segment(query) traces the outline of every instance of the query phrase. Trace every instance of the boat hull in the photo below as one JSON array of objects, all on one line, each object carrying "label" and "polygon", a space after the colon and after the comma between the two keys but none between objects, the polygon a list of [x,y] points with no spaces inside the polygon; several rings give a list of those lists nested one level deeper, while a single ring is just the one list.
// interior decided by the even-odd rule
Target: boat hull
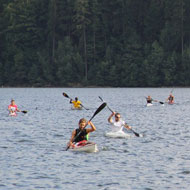
[{"label": "boat hull", "polygon": [[14,113],[9,113],[9,116],[13,117],[17,116],[16,112],[12,112]]},{"label": "boat hull", "polygon": [[84,152],[91,153],[99,151],[98,150],[97,144],[92,142],[88,142],[84,145],[80,146],[75,146],[69,149],[72,151],[75,152]]},{"label": "boat hull", "polygon": [[82,110],[82,107],[76,108],[72,106],[71,109],[72,110]]},{"label": "boat hull", "polygon": [[106,138],[107,137],[116,138],[129,138],[132,136],[122,131],[116,132],[111,132],[113,131],[105,133]]},{"label": "boat hull", "polygon": [[146,106],[149,107],[154,105],[151,103],[147,103]]}]

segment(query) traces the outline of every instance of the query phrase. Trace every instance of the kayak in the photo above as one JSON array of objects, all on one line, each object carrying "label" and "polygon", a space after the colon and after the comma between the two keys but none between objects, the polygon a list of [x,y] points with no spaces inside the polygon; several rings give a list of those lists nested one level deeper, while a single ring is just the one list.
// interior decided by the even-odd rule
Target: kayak
[{"label": "kayak", "polygon": [[72,106],[71,109],[74,110],[82,110],[82,107],[78,107],[78,108]]},{"label": "kayak", "polygon": [[132,136],[122,131],[114,132],[110,131],[112,132],[109,132],[105,133],[106,138],[107,137],[116,138],[129,138]]},{"label": "kayak", "polygon": [[82,141],[78,143],[77,143],[72,147],[70,149],[71,151],[78,152],[84,152],[91,153],[96,152],[98,151],[97,144],[92,142],[86,141]]},{"label": "kayak", "polygon": [[10,115],[8,116],[17,116],[16,112],[12,112],[8,114]]},{"label": "kayak", "polygon": [[154,105],[151,103],[147,103],[146,105],[147,107],[152,106]]}]

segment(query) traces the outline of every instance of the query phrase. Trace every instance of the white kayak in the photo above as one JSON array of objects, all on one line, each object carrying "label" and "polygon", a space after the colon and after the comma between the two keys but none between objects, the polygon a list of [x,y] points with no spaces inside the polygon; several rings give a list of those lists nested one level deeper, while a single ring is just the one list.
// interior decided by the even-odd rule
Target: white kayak
[{"label": "white kayak", "polygon": [[71,151],[78,152],[84,152],[91,153],[99,151],[98,150],[97,144],[92,142],[87,141],[86,143],[82,145],[77,145],[77,143],[74,147],[70,148]]},{"label": "white kayak", "polygon": [[8,114],[10,115],[8,116],[17,116],[16,112],[12,112]]},{"label": "white kayak", "polygon": [[147,107],[152,106],[154,105],[151,103],[147,103],[146,105]]},{"label": "white kayak", "polygon": [[105,133],[106,138],[107,137],[116,138],[130,138],[131,136],[131,135],[126,133],[122,131],[114,132],[113,131]]},{"label": "white kayak", "polygon": [[72,106],[71,109],[74,110],[82,110],[83,108],[82,107],[78,107],[78,108]]}]

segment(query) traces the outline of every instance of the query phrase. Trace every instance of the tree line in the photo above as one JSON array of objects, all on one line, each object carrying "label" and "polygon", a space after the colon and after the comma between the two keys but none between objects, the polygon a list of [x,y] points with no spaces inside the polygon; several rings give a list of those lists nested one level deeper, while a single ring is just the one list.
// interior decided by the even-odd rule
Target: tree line
[{"label": "tree line", "polygon": [[125,87],[149,87],[172,86],[190,86],[190,0],[0,0],[0,86],[29,86],[39,87],[102,86]]}]

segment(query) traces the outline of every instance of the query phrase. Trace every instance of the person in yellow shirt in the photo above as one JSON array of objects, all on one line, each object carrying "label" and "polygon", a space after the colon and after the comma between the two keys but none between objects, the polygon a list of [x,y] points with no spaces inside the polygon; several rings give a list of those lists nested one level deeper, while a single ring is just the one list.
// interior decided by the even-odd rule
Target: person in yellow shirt
[{"label": "person in yellow shirt", "polygon": [[81,102],[77,99],[79,98],[75,97],[75,100],[72,100],[71,98],[70,103],[72,103],[74,108],[78,109],[82,109]]}]

